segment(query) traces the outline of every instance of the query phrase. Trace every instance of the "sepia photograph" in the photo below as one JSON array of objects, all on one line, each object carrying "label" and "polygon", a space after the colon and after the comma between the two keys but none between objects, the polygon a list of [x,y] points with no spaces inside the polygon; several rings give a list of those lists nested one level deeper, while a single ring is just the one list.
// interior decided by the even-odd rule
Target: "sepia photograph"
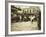
[{"label": "sepia photograph", "polygon": [[28,30],[40,30],[41,28],[41,12],[39,7],[37,6],[29,6],[31,7],[27,6],[17,6],[11,5],[11,31],[21,31],[25,30],[23,31]]},{"label": "sepia photograph", "polygon": [[[43,30],[43,5],[35,4],[25,4],[21,3],[23,4],[19,3],[9,3],[9,7],[8,5],[9,9],[9,16],[8,14],[9,20],[9,27],[8,28],[9,32],[18,32],[17,33],[21,32],[19,33],[24,32],[25,34],[26,31],[30,33],[31,31],[31,33],[35,32],[35,33],[44,31]],[[41,21],[42,21],[42,22],[41,23]],[[13,34],[14,34],[15,33],[13,33]]]}]

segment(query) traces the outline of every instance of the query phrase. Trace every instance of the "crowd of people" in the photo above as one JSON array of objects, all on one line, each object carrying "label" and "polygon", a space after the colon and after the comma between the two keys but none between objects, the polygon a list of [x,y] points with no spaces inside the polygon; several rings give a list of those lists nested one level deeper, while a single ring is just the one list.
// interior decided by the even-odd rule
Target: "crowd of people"
[{"label": "crowd of people", "polygon": [[34,15],[16,15],[14,18],[13,16],[11,20],[13,21],[11,22],[20,22],[25,21],[23,22],[32,21],[33,23],[33,20],[37,20],[37,17]]}]

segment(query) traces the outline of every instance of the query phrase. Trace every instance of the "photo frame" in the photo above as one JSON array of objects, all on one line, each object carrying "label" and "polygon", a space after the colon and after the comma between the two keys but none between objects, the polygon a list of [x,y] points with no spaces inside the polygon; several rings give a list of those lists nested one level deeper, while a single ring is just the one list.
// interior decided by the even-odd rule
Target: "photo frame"
[{"label": "photo frame", "polygon": [[[21,35],[33,35],[36,34],[34,35],[39,34],[44,34],[45,32],[45,4],[41,2],[31,2],[17,1],[6,1],[5,4],[5,35],[8,36],[14,36],[18,35],[16,36]],[[32,20],[32,18],[33,18],[33,19]]]}]

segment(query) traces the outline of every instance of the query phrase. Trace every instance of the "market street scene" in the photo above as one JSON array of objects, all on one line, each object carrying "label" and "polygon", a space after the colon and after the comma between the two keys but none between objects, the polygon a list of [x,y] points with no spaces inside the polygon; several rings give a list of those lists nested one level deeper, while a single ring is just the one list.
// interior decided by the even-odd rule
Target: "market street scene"
[{"label": "market street scene", "polygon": [[20,6],[18,5],[14,6],[16,5],[11,5],[11,31],[30,31],[34,30],[32,31],[37,30],[41,30],[41,11],[39,6]]}]

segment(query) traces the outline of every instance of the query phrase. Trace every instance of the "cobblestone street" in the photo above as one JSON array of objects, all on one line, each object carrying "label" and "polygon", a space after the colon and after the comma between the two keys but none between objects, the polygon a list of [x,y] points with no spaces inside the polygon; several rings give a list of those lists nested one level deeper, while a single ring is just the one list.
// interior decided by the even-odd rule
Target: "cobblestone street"
[{"label": "cobblestone street", "polygon": [[34,30],[38,30],[38,26],[37,21],[33,22],[29,21],[27,22],[22,22],[12,23],[11,27],[11,31],[29,31]]}]

